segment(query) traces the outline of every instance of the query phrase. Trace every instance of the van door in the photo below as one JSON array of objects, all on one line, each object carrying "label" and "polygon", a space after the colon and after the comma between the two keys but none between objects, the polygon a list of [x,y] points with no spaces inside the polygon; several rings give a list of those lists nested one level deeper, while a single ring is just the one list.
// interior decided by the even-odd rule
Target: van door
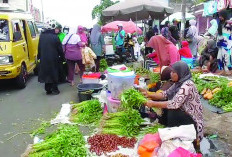
[{"label": "van door", "polygon": [[27,26],[26,24],[27,30],[26,28],[27,32],[27,39],[29,55],[30,67],[31,65],[30,70],[33,70],[35,68],[36,64],[37,57],[38,51],[38,45],[39,35],[36,27],[35,26],[33,21],[27,21]]},{"label": "van door", "polygon": [[12,54],[14,58],[14,63],[19,64],[15,66],[20,66],[21,68],[21,64],[23,61],[27,64],[29,60],[28,57],[27,44],[24,37],[22,29],[20,26],[20,21],[18,20],[13,20],[12,23],[13,40],[12,43]]}]

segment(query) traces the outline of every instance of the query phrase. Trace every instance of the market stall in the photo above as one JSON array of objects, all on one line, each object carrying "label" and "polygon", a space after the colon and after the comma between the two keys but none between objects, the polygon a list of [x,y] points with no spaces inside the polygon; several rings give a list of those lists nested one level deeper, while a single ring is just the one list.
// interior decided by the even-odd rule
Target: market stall
[{"label": "market stall", "polygon": [[[22,156],[36,157],[49,156],[76,156],[81,157],[90,156],[113,157],[137,157],[164,156],[173,157],[177,155],[185,157],[199,157],[202,155],[196,153],[193,142],[196,138],[196,131],[193,125],[188,125],[177,127],[167,128],[157,122],[157,117],[161,114],[159,109],[143,107],[143,104],[148,100],[133,86],[145,86],[148,88],[152,88],[156,86],[160,80],[160,73],[154,73],[142,68],[127,67],[124,65],[109,67],[104,67],[107,83],[98,82],[105,87],[100,89],[98,93],[93,94],[91,99],[77,103],[71,102],[63,105],[58,115],[49,123],[44,124],[36,131],[31,135],[35,137],[34,144],[30,145],[26,151]],[[44,133],[52,127],[56,129],[52,133],[44,137],[40,135]],[[97,74],[88,75],[86,78],[96,76]]]}]

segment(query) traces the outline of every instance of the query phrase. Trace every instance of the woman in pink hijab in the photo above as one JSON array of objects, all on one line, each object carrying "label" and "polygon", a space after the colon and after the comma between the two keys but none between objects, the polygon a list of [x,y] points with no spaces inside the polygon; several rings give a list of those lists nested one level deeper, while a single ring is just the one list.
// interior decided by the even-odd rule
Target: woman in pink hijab
[{"label": "woman in pink hijab", "polygon": [[[83,47],[88,46],[88,38],[85,32],[85,28],[84,27],[79,25],[78,28],[77,33],[80,37],[82,43],[86,43],[80,48],[85,48]],[[79,66],[77,64],[75,67],[75,74],[78,74],[80,70]]]},{"label": "woman in pink hijab", "polygon": [[165,66],[169,66],[174,64],[175,62],[180,61],[180,56],[178,50],[174,44],[161,35],[156,35],[158,36],[154,36],[149,40],[148,45],[148,46],[153,48],[156,51],[153,53],[156,53],[158,57],[160,65],[160,67]]},{"label": "woman in pink hijab", "polygon": [[77,34],[80,36],[81,40],[81,42],[82,42],[86,43],[86,47],[88,44],[88,40],[87,36],[85,32],[85,30],[83,26],[78,26],[78,30]]}]

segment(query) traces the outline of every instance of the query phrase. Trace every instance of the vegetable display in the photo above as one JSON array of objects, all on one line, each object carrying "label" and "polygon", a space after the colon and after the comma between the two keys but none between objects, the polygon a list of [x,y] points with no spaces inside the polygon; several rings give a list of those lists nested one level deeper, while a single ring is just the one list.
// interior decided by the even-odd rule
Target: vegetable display
[{"label": "vegetable display", "polygon": [[150,72],[148,69],[142,68],[138,68],[134,69],[134,70],[137,75],[144,76],[148,76]]},{"label": "vegetable display", "polygon": [[100,72],[104,72],[108,67],[108,65],[106,59],[101,59],[100,61],[100,65],[99,70]]},{"label": "vegetable display", "polygon": [[231,86],[232,84],[227,78],[214,76],[208,76],[201,79],[200,77],[199,79],[200,74],[193,74],[193,79],[197,87],[198,91],[203,97],[204,99],[209,100],[209,102],[210,104],[223,109],[226,112],[231,112],[232,110],[232,97],[228,96],[232,94],[232,88]]},{"label": "vegetable display", "polygon": [[57,131],[45,138],[43,142],[33,145],[32,149],[33,149],[31,153],[30,152],[29,157],[56,157],[71,156],[86,157],[87,155],[87,151],[85,147],[85,141],[78,127],[74,125],[60,125]]},{"label": "vegetable display", "polygon": [[103,154],[109,153],[110,152],[114,152],[120,149],[118,147],[120,146],[124,148],[134,148],[135,144],[137,141],[137,139],[136,138],[132,138],[120,137],[116,135],[106,134],[98,134],[88,138],[88,143],[90,146],[90,152],[94,153],[94,152],[99,156]]},{"label": "vegetable display", "polygon": [[140,135],[153,134],[157,133],[159,128],[164,128],[164,126],[158,123],[152,126],[148,126],[142,129],[140,133]]},{"label": "vegetable display", "polygon": [[106,134],[114,134],[124,136],[132,137],[138,135],[140,130],[140,126],[143,121],[144,121],[137,110],[130,109],[130,110],[121,111],[121,112],[112,113],[108,113],[108,114],[103,116],[100,123],[100,127],[101,133]]},{"label": "vegetable display", "polygon": [[120,154],[113,155],[109,157],[130,157],[128,155],[124,155],[119,153]]},{"label": "vegetable display", "polygon": [[96,122],[98,122],[101,118],[103,113],[103,109],[101,107],[101,103],[97,100],[88,100],[90,101],[86,101],[76,104],[74,104],[72,108],[72,112],[70,120],[73,122],[83,124],[90,124]]},{"label": "vegetable display", "polygon": [[161,79],[160,74],[159,73],[155,73],[151,72],[149,75],[150,81],[152,83],[156,83],[160,81]]},{"label": "vegetable display", "polygon": [[121,107],[125,109],[139,109],[141,105],[145,104],[147,101],[147,99],[138,91],[133,88],[126,90],[122,93],[120,98],[121,100]]}]

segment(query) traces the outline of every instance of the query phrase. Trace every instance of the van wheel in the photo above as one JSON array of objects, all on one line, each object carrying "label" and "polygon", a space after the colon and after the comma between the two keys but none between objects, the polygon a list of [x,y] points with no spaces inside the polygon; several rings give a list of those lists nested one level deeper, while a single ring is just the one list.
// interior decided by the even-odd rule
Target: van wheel
[{"label": "van wheel", "polygon": [[24,65],[21,66],[21,71],[19,75],[16,79],[16,83],[18,88],[22,89],[26,87],[27,75],[27,71]]}]

